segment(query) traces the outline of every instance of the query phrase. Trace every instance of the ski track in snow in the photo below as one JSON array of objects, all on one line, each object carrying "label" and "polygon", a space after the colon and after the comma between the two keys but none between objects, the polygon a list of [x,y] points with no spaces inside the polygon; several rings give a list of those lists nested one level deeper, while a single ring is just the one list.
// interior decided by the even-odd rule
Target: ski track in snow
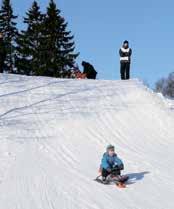
[{"label": "ski track in snow", "polygon": [[[143,85],[139,80],[119,81],[63,80],[59,79],[36,77],[29,77],[13,75],[0,75],[0,82],[0,197],[0,209],[101,209],[174,209],[174,204],[173,200],[174,190],[173,178],[174,174],[174,131],[174,121],[173,102],[154,93]],[[97,176],[101,157],[108,143],[115,144],[118,155],[123,159],[125,166],[124,174],[129,174],[130,178],[129,184],[126,189],[118,189],[113,185],[107,186],[99,184],[92,180]]]}]

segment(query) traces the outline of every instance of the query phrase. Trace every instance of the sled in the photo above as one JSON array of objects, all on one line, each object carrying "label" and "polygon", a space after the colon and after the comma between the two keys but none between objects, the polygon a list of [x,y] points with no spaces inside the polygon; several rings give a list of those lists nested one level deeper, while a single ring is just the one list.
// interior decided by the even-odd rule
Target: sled
[{"label": "sled", "polygon": [[102,180],[102,176],[100,175],[95,179],[94,180],[99,183],[107,185],[114,184],[119,188],[126,188],[126,182],[128,181],[129,177],[128,175],[119,175],[115,176],[111,174],[110,174],[105,181]]}]

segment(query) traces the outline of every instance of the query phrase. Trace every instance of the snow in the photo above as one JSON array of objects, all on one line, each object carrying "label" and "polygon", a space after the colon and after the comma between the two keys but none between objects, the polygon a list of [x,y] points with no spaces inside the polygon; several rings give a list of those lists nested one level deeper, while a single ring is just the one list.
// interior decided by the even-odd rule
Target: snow
[{"label": "snow", "polygon": [[[0,202],[0,209],[98,209],[174,209],[173,197],[174,193],[174,183],[173,179],[174,173],[174,113],[169,102],[144,86],[141,81],[135,79],[128,81],[110,81],[66,80],[38,77],[29,77],[14,75],[0,75]],[[130,182],[126,189],[119,189],[113,185],[109,186],[99,184],[92,180],[96,177],[101,157],[108,143],[115,144],[118,155],[123,159],[125,166],[124,174],[129,174]]]}]

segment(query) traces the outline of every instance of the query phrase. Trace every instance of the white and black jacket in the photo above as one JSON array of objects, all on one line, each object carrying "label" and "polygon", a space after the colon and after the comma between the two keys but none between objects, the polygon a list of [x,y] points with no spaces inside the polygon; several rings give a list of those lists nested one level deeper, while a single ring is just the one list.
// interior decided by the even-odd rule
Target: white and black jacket
[{"label": "white and black jacket", "polygon": [[119,51],[120,57],[120,61],[121,63],[125,62],[128,63],[126,62],[130,63],[131,61],[132,49],[130,48],[124,49],[126,48],[121,47]]}]

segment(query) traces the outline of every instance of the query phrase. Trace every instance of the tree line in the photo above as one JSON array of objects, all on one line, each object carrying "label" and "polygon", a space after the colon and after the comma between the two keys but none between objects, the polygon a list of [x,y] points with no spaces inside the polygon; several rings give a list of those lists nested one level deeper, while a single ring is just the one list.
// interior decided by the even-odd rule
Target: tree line
[{"label": "tree line", "polygon": [[17,18],[19,17],[14,14],[12,6],[10,0],[3,0],[2,5],[0,11],[0,33],[2,33],[6,51],[6,56],[4,68],[7,72],[11,73],[27,75],[45,76],[56,77],[61,77],[65,76],[69,69],[73,67],[75,61],[79,54],[75,52],[75,46],[74,37],[71,33],[67,28],[68,24],[62,15],[60,10],[57,6],[54,0],[50,0],[45,13],[42,12],[39,5],[36,0],[33,2],[31,7],[26,13],[23,22],[25,26],[25,30],[19,30],[17,27]]},{"label": "tree line", "polygon": [[157,81],[155,85],[155,91],[158,92],[162,93],[165,97],[172,98],[173,100],[174,96],[174,72],[173,72],[169,74],[167,78],[162,78]]}]

